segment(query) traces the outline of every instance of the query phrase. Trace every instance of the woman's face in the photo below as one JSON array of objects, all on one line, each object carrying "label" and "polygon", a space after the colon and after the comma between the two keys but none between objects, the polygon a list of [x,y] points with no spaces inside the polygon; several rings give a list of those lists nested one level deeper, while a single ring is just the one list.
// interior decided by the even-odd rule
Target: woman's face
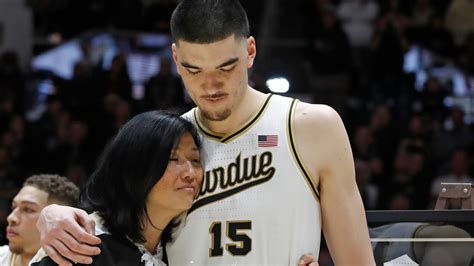
[{"label": "woman's face", "polygon": [[178,145],[171,153],[168,165],[163,176],[153,187],[147,197],[147,208],[148,212],[154,211],[178,214],[189,209],[192,205],[194,199],[200,188],[203,177],[203,170],[200,161],[200,155],[191,133],[185,133],[180,139]]}]

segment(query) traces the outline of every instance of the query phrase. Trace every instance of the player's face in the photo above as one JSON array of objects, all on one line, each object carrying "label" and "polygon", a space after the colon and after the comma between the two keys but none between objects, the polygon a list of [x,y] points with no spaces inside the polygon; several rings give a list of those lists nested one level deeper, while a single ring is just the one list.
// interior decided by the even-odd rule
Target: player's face
[{"label": "player's face", "polygon": [[26,253],[33,254],[40,248],[39,236],[39,232],[37,231],[36,224],[40,213],[43,208],[48,205],[48,193],[31,186],[24,186],[14,198],[12,204],[12,210],[7,219],[8,225],[6,233],[9,243],[9,247],[12,252],[18,254]]},{"label": "player's face", "polygon": [[247,69],[252,66],[256,53],[256,47],[254,37],[244,38],[236,38],[232,35],[220,41],[207,44],[199,44],[182,41],[182,40],[172,45],[173,57],[177,66],[177,70],[181,77],[189,95],[198,107],[204,118],[213,121],[222,121],[229,117],[242,101],[248,86],[248,76]]},{"label": "player's face", "polygon": [[163,176],[154,186],[147,197],[147,209],[149,212],[156,211],[159,213],[173,213],[177,215],[182,212],[188,210],[192,205],[194,199],[200,188],[203,177],[203,170],[200,161],[200,155],[191,133],[185,133],[181,138],[177,147],[173,150],[167,167]]}]

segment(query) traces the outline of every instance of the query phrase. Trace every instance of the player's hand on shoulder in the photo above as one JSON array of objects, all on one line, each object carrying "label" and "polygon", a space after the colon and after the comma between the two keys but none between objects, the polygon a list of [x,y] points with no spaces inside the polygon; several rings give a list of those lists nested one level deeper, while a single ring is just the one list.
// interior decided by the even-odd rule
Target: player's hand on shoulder
[{"label": "player's hand on shoulder", "polygon": [[86,212],[80,209],[53,204],[43,209],[38,220],[37,225],[40,235],[40,242],[43,249],[50,258],[60,265],[72,265],[67,259],[77,263],[88,264],[92,263],[92,256],[99,254],[101,250],[95,246],[101,243],[100,239],[93,235],[95,231],[95,222]]}]

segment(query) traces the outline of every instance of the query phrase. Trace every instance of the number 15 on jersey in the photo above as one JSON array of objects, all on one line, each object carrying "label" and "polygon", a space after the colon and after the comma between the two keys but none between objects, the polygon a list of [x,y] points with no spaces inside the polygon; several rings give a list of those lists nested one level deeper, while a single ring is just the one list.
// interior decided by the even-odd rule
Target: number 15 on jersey
[{"label": "number 15 on jersey", "polygon": [[223,256],[224,252],[223,244],[223,235],[222,231],[225,230],[227,238],[233,241],[225,245],[226,249],[231,255],[238,256],[245,256],[251,251],[252,247],[252,239],[246,234],[245,230],[251,230],[252,226],[251,221],[227,221],[223,227],[222,222],[218,221],[212,223],[209,228],[209,232],[211,237],[211,246],[209,250],[209,256],[214,257]]}]

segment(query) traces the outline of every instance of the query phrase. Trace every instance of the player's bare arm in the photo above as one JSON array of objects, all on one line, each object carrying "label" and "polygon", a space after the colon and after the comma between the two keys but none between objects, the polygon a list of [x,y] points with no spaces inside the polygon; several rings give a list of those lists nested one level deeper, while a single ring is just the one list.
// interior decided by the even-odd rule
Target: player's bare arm
[{"label": "player's bare arm", "polygon": [[72,265],[70,261],[84,264],[88,264],[92,263],[92,256],[96,255],[100,253],[100,249],[96,246],[101,242],[99,238],[93,235],[95,226],[94,220],[88,216],[86,212],[80,209],[53,204],[43,209],[37,223],[37,226],[40,233],[40,240],[42,248],[50,258],[60,265]]},{"label": "player's bare arm", "polygon": [[294,120],[296,144],[303,161],[312,176],[314,183],[318,186],[322,213],[322,228],[332,257],[336,265],[375,265],[371,248],[364,208],[356,183],[353,158],[350,143],[342,121],[336,111],[329,106],[303,103],[299,102],[296,108]]}]

